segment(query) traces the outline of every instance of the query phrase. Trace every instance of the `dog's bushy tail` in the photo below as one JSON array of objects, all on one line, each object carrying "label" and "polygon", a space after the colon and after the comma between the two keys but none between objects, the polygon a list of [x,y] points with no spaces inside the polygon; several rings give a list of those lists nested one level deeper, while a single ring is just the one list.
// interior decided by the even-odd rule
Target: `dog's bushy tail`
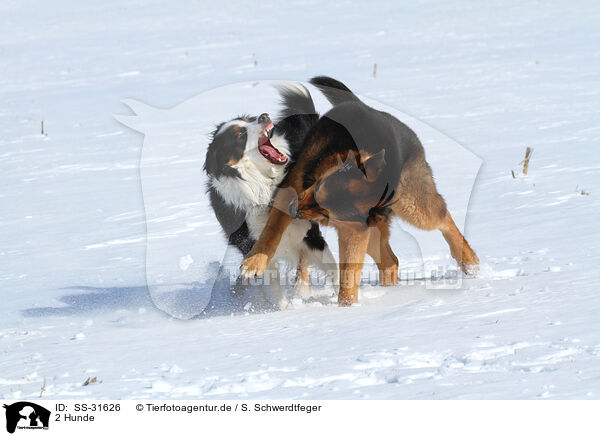
[{"label": "dog's bushy tail", "polygon": [[287,83],[284,85],[276,86],[281,98],[282,109],[280,113],[281,118],[285,118],[297,115],[315,115],[317,114],[315,106],[310,93],[306,87],[298,83]]},{"label": "dog's bushy tail", "polygon": [[281,109],[278,115],[280,120],[276,123],[275,134],[284,132],[292,153],[291,160],[295,161],[303,147],[305,136],[313,126],[317,123],[319,116],[317,112],[311,95],[307,88],[298,83],[287,83],[276,87],[281,97]]},{"label": "dog's bushy tail", "polygon": [[309,82],[320,90],[325,96],[330,103],[334,106],[350,101],[359,102],[359,98],[347,87],[342,83],[328,76],[319,76],[311,78]]}]

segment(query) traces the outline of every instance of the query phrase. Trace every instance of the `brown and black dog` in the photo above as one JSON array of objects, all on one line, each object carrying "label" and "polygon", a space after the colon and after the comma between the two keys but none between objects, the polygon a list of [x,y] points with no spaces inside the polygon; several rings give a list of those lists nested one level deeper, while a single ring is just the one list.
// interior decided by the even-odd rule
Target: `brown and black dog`
[{"label": "brown and black dog", "polygon": [[398,283],[398,261],[389,244],[390,218],[396,216],[421,229],[428,230],[439,229],[450,247],[451,254],[465,273],[473,272],[479,260],[455,224],[442,197],[437,191],[422,145],[414,132],[390,114],[373,109],[362,102],[343,84],[329,77],[314,77],[310,82],[322,91],[333,106],[312,128],[306,136],[303,151],[281,184],[276,196],[266,225],[259,238],[242,263],[242,273],[246,278],[263,274],[270,259],[275,252],[285,229],[294,218],[300,218],[335,227],[339,237],[340,285],[338,300],[340,305],[346,306],[358,301],[358,290],[365,255],[369,254],[378,265],[381,285],[392,285]]}]

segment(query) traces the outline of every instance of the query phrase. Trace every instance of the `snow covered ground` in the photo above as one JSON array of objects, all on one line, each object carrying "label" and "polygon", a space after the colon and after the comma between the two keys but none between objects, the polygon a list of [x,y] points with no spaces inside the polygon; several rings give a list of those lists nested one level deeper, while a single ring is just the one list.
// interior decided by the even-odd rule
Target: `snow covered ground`
[{"label": "snow covered ground", "polygon": [[[0,398],[36,398],[45,383],[44,398],[126,398],[368,398],[429,399],[598,398],[600,391],[600,291],[598,219],[600,187],[600,74],[600,6],[595,2],[512,2],[422,1],[417,3],[371,2],[362,8],[351,3],[297,1],[281,10],[278,2],[226,3],[136,1],[87,4],[70,0],[51,4],[6,0],[1,3],[0,74],[0,296]],[[315,302],[276,312],[210,316],[183,321],[156,309],[146,288],[147,220],[140,167],[144,137],[119,123],[112,114],[132,115],[119,101],[131,99],[174,110],[221,86],[272,79],[305,80],[319,73],[339,78],[359,94],[415,118],[412,126],[423,137],[437,181],[454,214],[466,218],[465,233],[483,263],[480,277],[465,279],[460,290],[429,290],[422,280],[394,288],[363,285],[361,306],[346,308]],[[184,225],[188,237],[202,241],[200,266],[224,260],[225,244],[203,197],[191,202],[166,182],[163,196],[177,193],[163,213],[170,221],[157,241],[167,248]],[[224,87],[225,102],[199,111],[196,131],[186,124],[184,145],[197,144],[194,154],[177,152],[156,164],[202,166],[207,126],[237,114],[232,87]],[[448,250],[439,234],[407,236],[398,223],[392,244],[404,267],[419,268],[423,249],[426,262],[448,265]],[[479,157],[482,164],[467,208],[461,204],[467,169],[450,165],[435,131]],[[528,176],[521,175],[519,165],[527,146],[535,148]],[[173,256],[187,264],[187,251],[163,250],[164,260]],[[239,108],[253,109],[252,102],[238,101]],[[83,386],[89,376],[102,381]]]}]

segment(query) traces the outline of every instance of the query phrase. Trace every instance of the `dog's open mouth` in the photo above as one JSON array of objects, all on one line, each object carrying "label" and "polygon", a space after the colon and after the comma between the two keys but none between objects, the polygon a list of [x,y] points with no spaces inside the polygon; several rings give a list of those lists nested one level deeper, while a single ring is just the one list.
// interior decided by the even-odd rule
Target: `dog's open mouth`
[{"label": "dog's open mouth", "polygon": [[261,154],[268,160],[272,163],[277,165],[281,165],[285,164],[288,160],[288,158],[273,146],[270,141],[274,126],[271,122],[261,134],[258,143],[258,147]]}]

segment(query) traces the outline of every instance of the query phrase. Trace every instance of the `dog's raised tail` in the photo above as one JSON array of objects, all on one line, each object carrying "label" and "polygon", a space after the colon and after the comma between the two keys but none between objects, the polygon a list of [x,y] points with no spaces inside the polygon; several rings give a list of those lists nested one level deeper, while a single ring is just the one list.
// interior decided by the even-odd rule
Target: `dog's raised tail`
[{"label": "dog's raised tail", "polygon": [[311,78],[309,82],[320,90],[331,104],[335,106],[350,101],[360,101],[358,97],[347,87],[342,83],[337,80],[327,76],[319,76]]},{"label": "dog's raised tail", "polygon": [[280,116],[283,118],[299,115],[315,115],[317,114],[315,106],[309,91],[306,87],[298,83],[286,83],[275,86],[279,92],[281,97],[282,109]]}]

